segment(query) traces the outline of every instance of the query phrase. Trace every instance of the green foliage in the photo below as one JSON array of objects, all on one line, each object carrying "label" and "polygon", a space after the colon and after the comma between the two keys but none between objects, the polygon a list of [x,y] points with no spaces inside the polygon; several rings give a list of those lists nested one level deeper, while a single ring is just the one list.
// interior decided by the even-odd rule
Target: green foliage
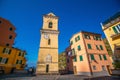
[{"label": "green foliage", "polygon": [[115,61],[113,64],[113,65],[115,68],[116,69],[120,69],[120,61]]},{"label": "green foliage", "polygon": [[59,54],[59,70],[65,70],[65,69],[67,65],[66,63],[66,59],[65,52],[61,52],[63,53]]}]

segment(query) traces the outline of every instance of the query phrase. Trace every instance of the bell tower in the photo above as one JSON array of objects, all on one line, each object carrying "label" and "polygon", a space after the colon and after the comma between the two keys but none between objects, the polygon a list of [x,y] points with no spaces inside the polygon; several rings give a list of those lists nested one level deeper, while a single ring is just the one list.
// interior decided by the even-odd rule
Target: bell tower
[{"label": "bell tower", "polygon": [[59,35],[58,26],[58,17],[53,14],[54,13],[50,13],[48,14],[43,16],[43,26],[41,30],[40,29],[41,35],[40,46],[38,56],[38,60],[37,65],[36,74],[58,74],[58,33]]}]

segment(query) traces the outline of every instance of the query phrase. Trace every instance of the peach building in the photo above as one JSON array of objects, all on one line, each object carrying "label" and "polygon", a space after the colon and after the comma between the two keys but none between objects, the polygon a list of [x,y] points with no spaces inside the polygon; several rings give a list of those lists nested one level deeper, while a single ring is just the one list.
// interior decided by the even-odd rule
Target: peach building
[{"label": "peach building", "polygon": [[95,76],[104,76],[102,75],[106,76],[110,75],[111,71],[110,70],[112,67],[112,63],[110,59],[107,51],[105,47],[105,45],[101,37],[101,34],[92,33],[90,32],[83,31],[79,32],[73,35],[71,39],[70,40],[72,52],[73,60],[73,66],[74,74],[76,75],[80,75]]},{"label": "peach building", "polygon": [[14,40],[16,36],[15,29],[14,25],[13,25],[7,20],[0,17],[0,44],[1,46],[12,47],[13,43],[14,45]]}]

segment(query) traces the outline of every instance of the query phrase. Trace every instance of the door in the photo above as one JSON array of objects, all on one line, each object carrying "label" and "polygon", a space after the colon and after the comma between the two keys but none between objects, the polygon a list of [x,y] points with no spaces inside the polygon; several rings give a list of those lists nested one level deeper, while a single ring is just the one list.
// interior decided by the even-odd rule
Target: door
[{"label": "door", "polygon": [[46,67],[46,73],[50,72],[49,71],[49,64],[47,64]]},{"label": "door", "polygon": [[75,74],[77,74],[76,66],[73,67],[74,73]]}]

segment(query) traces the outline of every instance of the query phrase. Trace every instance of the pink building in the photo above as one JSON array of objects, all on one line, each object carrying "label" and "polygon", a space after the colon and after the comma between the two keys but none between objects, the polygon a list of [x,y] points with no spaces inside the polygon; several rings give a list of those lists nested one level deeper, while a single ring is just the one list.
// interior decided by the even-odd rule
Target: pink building
[{"label": "pink building", "polygon": [[67,59],[66,63],[67,61],[67,70],[69,74],[73,73],[73,63],[71,53],[71,46],[70,46],[66,48],[65,52],[66,56],[66,61]]},{"label": "pink building", "polygon": [[110,59],[107,51],[105,47],[105,45],[101,37],[101,34],[92,33],[90,32],[80,31],[82,32],[79,32],[73,35],[71,39],[70,40],[72,52],[73,60],[73,66],[74,74],[76,75],[80,75],[95,76],[106,76],[110,75],[111,71],[110,70],[112,67],[112,63]]}]

